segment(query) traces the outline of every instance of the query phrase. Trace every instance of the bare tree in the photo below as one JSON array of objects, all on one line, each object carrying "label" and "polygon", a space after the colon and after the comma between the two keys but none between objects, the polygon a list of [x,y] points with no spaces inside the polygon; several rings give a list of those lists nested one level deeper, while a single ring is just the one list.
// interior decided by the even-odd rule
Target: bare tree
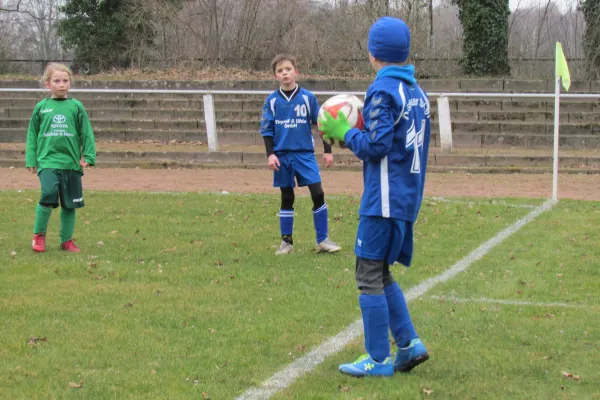
[{"label": "bare tree", "polygon": [[540,43],[542,42],[542,38],[541,33],[545,23],[547,24],[547,20],[548,14],[550,10],[550,6],[554,4],[552,0],[546,0],[544,5],[541,9],[541,18],[538,19],[537,27],[535,37],[536,41],[534,51],[534,57],[533,55],[534,61],[533,68],[535,69],[540,47]]},{"label": "bare tree", "polygon": [[[327,72],[359,70],[365,72],[370,70],[366,54],[368,30],[374,19],[385,14],[403,18],[412,30],[411,58],[421,74],[431,76],[456,76],[459,72],[458,61],[462,53],[463,32],[458,17],[458,9],[448,0],[293,0],[186,0],[180,3],[163,0],[129,0],[136,10],[130,14],[134,23],[153,35],[131,35],[125,51],[134,66],[164,68],[183,66],[201,67],[226,65],[254,69],[267,69],[273,55],[280,52],[293,52],[298,58],[300,68]],[[509,49],[515,76],[532,77],[546,75],[545,68],[550,67],[554,41],[561,40],[568,56],[583,55],[582,37],[585,25],[581,12],[574,9],[554,6],[553,0],[538,0],[544,4],[532,7],[530,1],[518,0],[509,19]],[[66,0],[0,0],[0,57],[40,59],[59,58],[62,52],[53,25],[57,18],[57,5]],[[574,7],[579,0],[568,0]]]},{"label": "bare tree", "polygon": [[24,13],[18,21],[17,28],[20,36],[23,38],[23,52],[40,60],[46,60],[60,58],[61,54],[59,39],[56,34],[55,28],[55,24],[59,17],[58,7],[63,4],[63,0],[24,0],[21,5],[24,9]]},{"label": "bare tree", "polygon": [[0,12],[21,12],[21,4],[23,0],[17,0],[13,1],[9,1],[5,3],[7,4],[1,3],[0,4]]}]

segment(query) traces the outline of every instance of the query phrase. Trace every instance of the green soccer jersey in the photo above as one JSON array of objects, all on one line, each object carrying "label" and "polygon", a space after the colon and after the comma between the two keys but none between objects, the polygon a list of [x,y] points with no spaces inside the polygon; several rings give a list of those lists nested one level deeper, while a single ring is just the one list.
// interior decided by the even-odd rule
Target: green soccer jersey
[{"label": "green soccer jersey", "polygon": [[88,116],[83,106],[78,100],[72,98],[60,99],[48,98],[39,102],[35,107],[29,124],[26,151],[26,167],[37,167],[38,171],[47,168],[82,171],[80,164],[81,156],[91,166],[95,165],[96,157],[96,151],[94,135]]}]

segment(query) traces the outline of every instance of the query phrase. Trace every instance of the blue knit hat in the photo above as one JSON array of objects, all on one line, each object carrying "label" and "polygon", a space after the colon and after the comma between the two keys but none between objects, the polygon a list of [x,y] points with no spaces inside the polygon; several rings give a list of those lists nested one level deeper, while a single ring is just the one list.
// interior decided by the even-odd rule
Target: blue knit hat
[{"label": "blue knit hat", "polygon": [[405,62],[409,56],[410,50],[410,31],[408,27],[402,20],[387,16],[378,19],[372,26],[369,31],[368,40],[368,49],[372,56],[381,61],[395,63]]}]

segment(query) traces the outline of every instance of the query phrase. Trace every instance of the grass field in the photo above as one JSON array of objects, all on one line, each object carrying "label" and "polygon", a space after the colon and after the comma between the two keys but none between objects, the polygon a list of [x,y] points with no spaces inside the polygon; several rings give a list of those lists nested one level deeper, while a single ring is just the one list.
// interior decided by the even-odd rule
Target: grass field
[{"label": "grass field", "polygon": [[[53,214],[48,233],[48,252],[34,255],[29,244],[38,192],[0,191],[0,318],[0,399],[180,399],[193,398],[232,399],[257,386],[360,318],[354,281],[353,247],[359,198],[329,197],[330,236],[345,248],[340,254],[326,255],[312,253],[314,237],[310,198],[297,198],[294,254],[279,258],[273,254],[278,244],[277,196],[201,194],[86,193],[86,207],[79,211],[75,238],[83,253],[74,256],[58,250],[58,211]],[[600,203],[563,201],[505,240],[459,275],[439,285],[410,303],[413,319],[433,358],[412,372],[387,379],[350,379],[337,372],[337,364],[353,360],[363,350],[360,338],[273,397],[282,399],[511,398],[536,399],[559,398],[600,398],[600,317]],[[395,276],[405,290],[442,273],[486,241],[531,212],[541,200],[426,199],[416,230],[414,268],[394,267]]]}]

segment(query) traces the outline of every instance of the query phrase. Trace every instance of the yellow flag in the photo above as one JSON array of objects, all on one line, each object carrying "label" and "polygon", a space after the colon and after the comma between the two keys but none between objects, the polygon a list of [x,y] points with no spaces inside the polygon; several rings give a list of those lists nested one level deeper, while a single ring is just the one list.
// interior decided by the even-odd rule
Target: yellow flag
[{"label": "yellow flag", "polygon": [[571,81],[570,77],[570,73],[565,56],[564,55],[561,43],[557,41],[556,45],[555,70],[555,77],[561,77],[562,83],[566,91],[568,91],[570,87]]}]

